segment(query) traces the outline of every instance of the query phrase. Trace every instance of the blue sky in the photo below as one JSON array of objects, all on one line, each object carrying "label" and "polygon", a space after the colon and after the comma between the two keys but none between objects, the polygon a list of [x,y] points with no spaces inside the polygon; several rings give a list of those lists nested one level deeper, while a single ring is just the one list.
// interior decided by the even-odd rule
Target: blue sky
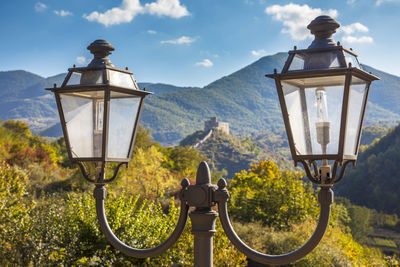
[{"label": "blue sky", "polygon": [[312,40],[305,27],[315,17],[321,14],[329,14],[342,24],[341,30],[334,36],[335,41],[339,41],[346,47],[351,47],[358,53],[361,62],[396,75],[400,75],[400,55],[398,47],[400,40],[400,0],[352,0],[318,1],[214,0],[54,0],[0,0],[0,15],[2,39],[0,43],[1,58],[0,71],[22,69],[47,77],[64,72],[74,64],[85,65],[91,56],[86,48],[94,39],[107,39],[117,49],[110,57],[115,66],[122,67],[128,66],[134,73],[136,79],[141,82],[160,82],[188,86],[202,86],[231,73],[253,62],[262,56],[290,50],[295,44],[300,48],[306,48]]}]

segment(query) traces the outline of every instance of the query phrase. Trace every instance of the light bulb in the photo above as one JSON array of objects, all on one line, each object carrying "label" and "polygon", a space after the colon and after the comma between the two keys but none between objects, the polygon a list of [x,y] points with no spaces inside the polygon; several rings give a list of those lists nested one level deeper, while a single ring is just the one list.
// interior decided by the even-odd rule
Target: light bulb
[{"label": "light bulb", "polygon": [[316,127],[317,137],[317,141],[321,146],[322,150],[322,154],[326,154],[327,150],[327,146],[330,141],[330,122],[328,121],[327,100],[326,92],[325,88],[321,87],[317,87],[315,91],[317,115]]},{"label": "light bulb", "polygon": [[328,122],[328,116],[327,105],[326,92],[325,88],[321,87],[317,87],[315,93],[316,99],[317,117],[317,121],[320,122]]},{"label": "light bulb", "polygon": [[104,101],[102,100],[95,100],[93,101],[94,109],[94,122],[93,143],[93,148],[94,156],[97,157],[101,157],[102,149],[102,141],[103,127],[104,107]]},{"label": "light bulb", "polygon": [[103,129],[103,121],[104,105],[104,101],[100,101],[96,100],[94,101],[95,107],[95,131],[102,131]]}]

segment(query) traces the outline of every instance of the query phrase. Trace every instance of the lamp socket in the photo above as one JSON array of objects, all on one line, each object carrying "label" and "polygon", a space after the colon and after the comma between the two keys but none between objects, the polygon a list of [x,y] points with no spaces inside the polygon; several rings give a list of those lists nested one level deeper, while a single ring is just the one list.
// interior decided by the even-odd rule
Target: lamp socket
[{"label": "lamp socket", "polygon": [[327,184],[331,177],[331,166],[327,165],[326,165],[319,167],[319,171],[322,185],[323,184]]}]

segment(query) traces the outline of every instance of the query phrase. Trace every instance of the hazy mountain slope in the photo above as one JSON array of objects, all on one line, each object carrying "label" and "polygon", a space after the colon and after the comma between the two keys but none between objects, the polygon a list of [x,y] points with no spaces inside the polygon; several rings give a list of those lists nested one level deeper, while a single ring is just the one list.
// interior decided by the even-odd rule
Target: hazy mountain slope
[{"label": "hazy mountain slope", "polygon": [[192,87],[181,87],[167,84],[157,83],[146,83],[140,82],[142,83],[138,83],[139,88],[144,89],[146,89],[146,91],[149,91],[154,93],[154,95],[160,95],[165,93],[174,92],[187,89],[194,88]]},{"label": "hazy mountain slope", "polygon": [[400,77],[378,70],[366,65],[363,65],[364,70],[368,72],[372,72],[374,75],[379,76],[381,80],[373,82],[372,89],[370,92],[369,98],[370,102],[371,102],[390,111],[395,113],[400,114]]},{"label": "hazy mountain slope", "polygon": [[17,70],[13,71],[0,71],[0,96],[2,97],[12,95],[18,95],[22,90],[39,82],[44,79],[43,78],[35,74],[21,70]]},{"label": "hazy mountain slope", "polygon": [[55,78],[49,80],[34,74],[24,71],[0,72],[0,118],[4,119],[17,119],[29,122],[33,130],[44,127],[56,122],[57,111],[54,99],[50,93],[43,89],[47,87],[51,87],[54,82],[59,82],[59,79]]}]

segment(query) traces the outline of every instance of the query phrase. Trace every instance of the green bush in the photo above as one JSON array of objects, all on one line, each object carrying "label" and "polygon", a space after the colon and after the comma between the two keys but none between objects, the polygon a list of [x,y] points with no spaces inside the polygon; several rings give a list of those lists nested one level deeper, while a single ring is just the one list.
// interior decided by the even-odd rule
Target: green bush
[{"label": "green bush", "polygon": [[258,164],[253,164],[251,169],[237,173],[228,186],[231,197],[229,203],[229,208],[231,216],[235,219],[243,222],[262,221],[265,225],[274,227],[278,229],[286,228],[293,223],[300,222],[310,216],[315,217],[318,205],[314,194],[310,184],[304,183],[301,179],[302,175],[298,172],[284,171],[280,171],[277,165],[270,161],[262,161]]},{"label": "green bush", "polygon": [[[112,247],[99,230],[95,210],[93,197],[87,194],[79,193],[70,193],[64,198],[54,195],[41,200],[42,205],[39,205],[29,213],[30,221],[25,230],[13,234],[18,242],[12,244],[13,250],[17,252],[11,258],[1,253],[1,265],[34,266],[74,266],[78,265],[93,266],[125,266],[129,265],[138,266],[169,266],[176,264],[183,266],[189,266],[193,264],[193,237],[190,231],[190,222],[186,227],[182,236],[172,248],[158,257],[143,259],[128,257]],[[137,248],[149,248],[157,245],[167,238],[172,231],[179,215],[179,209],[171,202],[168,213],[164,213],[160,204],[150,201],[139,202],[139,197],[133,197],[125,194],[115,197],[109,197],[106,206],[106,211],[110,226],[118,237],[127,244]],[[215,240],[216,244],[215,252],[216,266],[240,266],[244,261],[244,256],[236,251],[219,229]],[[22,227],[17,221],[18,227]],[[222,261],[222,265],[217,263]]]},{"label": "green bush", "polygon": [[[329,227],[325,235],[319,245],[309,254],[304,258],[294,263],[289,266],[361,266],[386,266],[386,261],[383,255],[379,250],[366,247],[359,244],[349,235],[341,225],[337,224],[335,226]],[[271,227],[263,226],[261,222],[245,223],[234,222],[234,227],[238,234],[248,245],[261,252],[274,255],[284,254],[295,250],[302,246],[310,237],[316,226],[316,221],[312,220],[307,220],[303,222],[293,225],[289,230],[279,231]],[[393,258],[387,258],[388,262]]]}]

